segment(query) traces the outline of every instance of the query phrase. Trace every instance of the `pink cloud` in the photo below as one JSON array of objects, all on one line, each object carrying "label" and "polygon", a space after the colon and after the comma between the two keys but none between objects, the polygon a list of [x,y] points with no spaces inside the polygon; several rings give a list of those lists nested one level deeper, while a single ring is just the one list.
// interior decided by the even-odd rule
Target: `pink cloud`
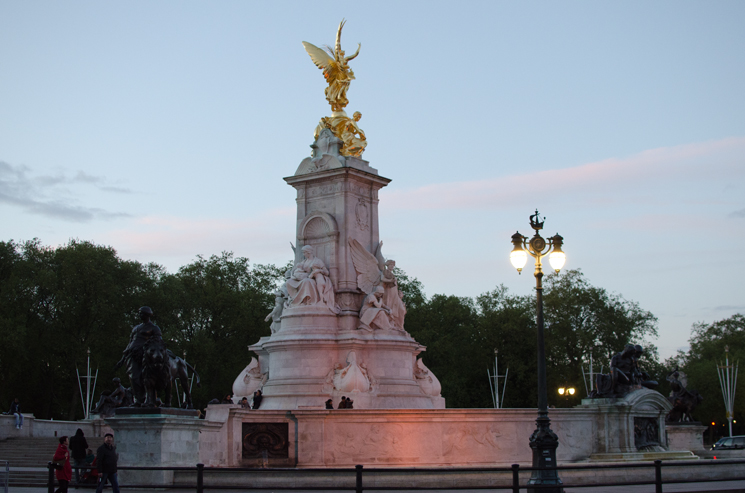
[{"label": "pink cloud", "polygon": [[677,184],[706,181],[728,181],[745,175],[745,136],[715,141],[648,150],[626,158],[613,158],[569,168],[543,171],[477,181],[447,183],[427,185],[414,189],[383,192],[387,206],[402,209],[419,209],[488,208],[507,206],[525,197],[527,191],[533,194],[570,195],[582,194],[591,201],[611,202],[616,201],[608,194],[625,189],[658,185],[662,189],[669,189]]},{"label": "pink cloud", "polygon": [[194,257],[198,255],[211,255],[227,250],[243,256],[272,259],[277,255],[278,244],[286,245],[286,252],[280,256],[290,258],[291,252],[288,241],[294,241],[294,231],[292,218],[295,214],[294,208],[283,208],[263,212],[261,217],[244,220],[235,220],[219,218],[188,219],[180,217],[162,216],[149,216],[138,219],[128,227],[110,231],[105,239],[107,243],[117,245],[117,250],[126,257],[135,258],[153,256],[165,258],[174,257]]}]

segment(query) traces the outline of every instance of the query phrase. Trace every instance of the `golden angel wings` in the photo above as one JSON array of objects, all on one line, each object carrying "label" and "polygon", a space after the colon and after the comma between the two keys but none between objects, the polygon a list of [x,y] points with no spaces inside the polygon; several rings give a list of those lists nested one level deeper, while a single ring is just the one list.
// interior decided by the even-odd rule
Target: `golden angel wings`
[{"label": "golden angel wings", "polygon": [[358,44],[358,49],[352,56],[346,57],[344,52],[341,48],[341,32],[346,20],[342,20],[337,31],[335,48],[333,50],[326,45],[327,52],[307,42],[302,42],[302,44],[316,66],[323,70],[323,74],[329,86],[325,89],[326,98],[331,105],[333,112],[341,112],[348,103],[346,95],[351,80],[355,79],[353,71],[349,67],[348,62],[358,56],[362,44]]}]

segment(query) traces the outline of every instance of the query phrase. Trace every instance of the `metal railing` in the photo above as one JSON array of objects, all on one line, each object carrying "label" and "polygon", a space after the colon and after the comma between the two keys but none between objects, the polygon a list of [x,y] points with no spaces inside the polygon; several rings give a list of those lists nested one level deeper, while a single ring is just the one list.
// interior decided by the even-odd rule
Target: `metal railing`
[{"label": "metal railing", "polygon": [[[361,464],[351,468],[302,468],[264,468],[208,467],[201,463],[193,467],[118,467],[123,471],[179,471],[196,474],[195,481],[170,484],[121,484],[119,488],[144,489],[169,489],[190,490],[202,493],[206,490],[241,490],[264,489],[293,491],[300,490],[351,491],[362,493],[366,491],[436,490],[472,490],[481,489],[519,493],[527,490],[556,489],[557,485],[546,485],[528,484],[527,474],[521,479],[521,473],[531,473],[538,468],[520,466],[514,463],[510,468],[365,468]],[[663,493],[663,485],[690,483],[712,483],[724,481],[745,481],[745,473],[738,473],[724,477],[713,478],[710,473],[702,474],[702,478],[687,479],[671,477],[663,479],[664,468],[669,470],[675,467],[696,468],[700,467],[723,468],[745,464],[745,460],[656,461],[646,463],[589,465],[566,465],[547,469],[568,472],[573,471],[590,474],[603,470],[648,470],[647,479],[631,481],[563,482],[560,486],[564,488],[587,488],[615,486],[655,485],[655,493]],[[274,482],[270,485],[252,481],[258,474],[281,473],[288,477],[311,473],[342,476],[347,484],[339,485],[325,484],[321,486],[311,484],[287,486],[279,485]],[[423,486],[411,484],[411,475],[422,477],[464,473],[480,473],[494,478],[501,476],[501,482],[485,481],[481,484],[476,484],[472,481],[462,481],[451,484],[440,483]],[[246,478],[240,485],[209,483],[205,485],[205,474],[212,477],[229,473],[244,473]],[[391,486],[376,484],[375,476],[411,474],[405,485]],[[56,466],[50,462],[48,466],[48,493],[54,493],[54,471]],[[94,483],[77,487],[97,488]],[[365,486],[366,479],[372,480],[370,486]],[[92,469],[89,465],[80,469]],[[292,483],[297,483],[297,479],[293,479]]]},{"label": "metal railing", "polygon": [[3,489],[4,493],[8,493],[10,476],[9,467],[9,461],[0,461],[1,466],[3,471],[2,479],[2,483],[0,483]]}]

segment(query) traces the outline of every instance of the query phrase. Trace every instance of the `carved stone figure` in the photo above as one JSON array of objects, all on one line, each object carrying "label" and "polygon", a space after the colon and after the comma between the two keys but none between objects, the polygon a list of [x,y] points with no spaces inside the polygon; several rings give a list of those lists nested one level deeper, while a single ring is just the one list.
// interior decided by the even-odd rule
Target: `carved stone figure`
[{"label": "carved stone figure", "polygon": [[288,300],[286,296],[282,290],[278,290],[275,294],[275,305],[272,311],[265,317],[265,321],[272,320],[271,327],[271,332],[272,334],[276,333],[279,329],[281,325],[281,318],[285,304]]},{"label": "carved stone figure", "polygon": [[346,57],[344,52],[341,48],[341,35],[345,20],[342,20],[337,30],[335,49],[327,48],[328,53],[310,43],[304,42],[302,44],[316,66],[323,70],[323,74],[329,86],[325,90],[326,98],[334,112],[341,112],[348,103],[346,95],[348,89],[351,81],[355,78],[353,72],[347,63],[357,57],[362,46],[358,44],[358,49],[352,56]]},{"label": "carved stone figure", "polygon": [[651,389],[657,387],[658,383],[652,379],[648,374],[640,369],[638,365],[638,360],[644,351],[640,345],[627,344],[622,351],[613,356],[611,361],[609,374],[599,374],[596,379],[595,385],[595,389],[592,393],[591,397],[596,398],[619,397],[624,395],[634,390],[644,387]]},{"label": "carved stone figure", "polygon": [[340,370],[334,371],[334,388],[341,392],[350,392],[354,391],[365,392],[370,392],[371,385],[367,370],[357,364],[356,353],[351,350],[347,356],[347,366]]},{"label": "carved stone figure", "polygon": [[[359,289],[368,295],[365,299],[360,314],[361,328],[369,329],[370,323],[363,320],[363,312],[367,312],[371,308],[385,308],[387,313],[391,328],[403,331],[406,308],[402,299],[403,293],[399,291],[396,277],[393,273],[395,266],[395,261],[391,260],[386,261],[382,255],[382,242],[379,243],[374,254],[369,253],[355,238],[349,238],[350,251],[357,276],[357,284]],[[383,293],[381,306],[377,306],[375,293],[379,287],[383,287]],[[369,320],[372,313],[366,316]],[[379,312],[373,312],[377,316]]]},{"label": "carved stone figure", "polygon": [[424,364],[421,358],[416,360],[416,364],[414,370],[414,375],[418,384],[419,384],[421,390],[424,394],[437,397],[441,395],[441,385],[439,381],[429,370]]},{"label": "carved stone figure", "polygon": [[390,309],[383,304],[384,290],[383,286],[377,286],[374,291],[365,298],[360,313],[360,321],[358,329],[369,330],[377,329],[390,330],[394,328],[391,323],[390,314]]},{"label": "carved stone figure", "polygon": [[693,421],[692,412],[703,401],[703,397],[695,390],[687,390],[687,376],[676,367],[667,377],[671,385],[671,391],[668,399],[674,407],[666,416],[666,421],[671,422],[678,422]]},{"label": "carved stone figure", "polygon": [[285,282],[289,297],[289,307],[304,305],[325,305],[334,313],[340,312],[335,302],[334,286],[329,276],[329,272],[322,260],[316,257],[312,246],[306,245],[302,249],[304,260],[296,264],[290,278]]},{"label": "carved stone figure", "polygon": [[268,379],[268,372],[262,374],[259,362],[257,359],[252,357],[251,361],[236,379],[233,384],[232,388],[234,396],[240,400],[240,398],[253,396],[254,392],[262,388]]},{"label": "carved stone figure", "polygon": [[114,416],[116,408],[131,406],[134,402],[131,390],[126,388],[121,384],[121,380],[117,376],[112,380],[116,389],[112,391],[103,391],[97,405],[93,410],[92,413],[101,415],[102,416]]},{"label": "carved stone figure", "polygon": [[404,320],[406,313],[406,308],[403,299],[403,292],[399,290],[397,280],[393,272],[396,264],[394,260],[389,259],[385,263],[385,268],[382,273],[381,280],[385,290],[385,294],[383,300],[385,305],[389,307],[391,318],[395,329],[404,330]]}]

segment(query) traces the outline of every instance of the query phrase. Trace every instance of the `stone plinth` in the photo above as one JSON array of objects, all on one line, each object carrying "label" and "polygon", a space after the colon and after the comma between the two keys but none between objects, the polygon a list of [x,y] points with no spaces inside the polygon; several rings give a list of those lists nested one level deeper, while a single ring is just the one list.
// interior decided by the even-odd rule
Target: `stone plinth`
[{"label": "stone plinth", "polygon": [[[214,405],[208,407],[206,422],[223,422],[221,431],[216,427],[214,437],[221,436],[223,449],[227,454],[226,461],[215,460],[203,453],[202,462],[218,466],[255,467],[260,453],[254,448],[249,450],[244,444],[258,441],[251,434],[263,435],[276,453],[268,462],[270,467],[348,467],[360,464],[370,467],[437,467],[508,466],[514,463],[531,464],[529,437],[535,428],[536,409],[458,409],[338,410],[250,411],[230,406]],[[597,410],[551,410],[552,427],[559,437],[558,459],[563,462],[573,462],[586,459],[593,451],[593,439]],[[210,433],[202,433],[201,440],[215,442]]]},{"label": "stone plinth", "polygon": [[[193,467],[199,462],[200,432],[204,425],[204,421],[197,418],[197,410],[128,408],[117,409],[116,416],[106,419],[106,423],[114,430],[115,442],[119,456],[118,466],[186,466]],[[173,471],[125,471],[120,472],[120,482],[128,484],[173,484]]]},{"label": "stone plinth", "polygon": [[698,456],[702,457],[706,455],[706,451],[703,444],[703,434],[708,428],[697,422],[682,423],[666,423],[666,430],[668,443],[671,450],[687,450]]},{"label": "stone plinth", "polygon": [[669,445],[665,431],[665,418],[671,407],[669,401],[657,391],[641,388],[628,393],[622,397],[614,398],[583,399],[580,408],[597,410],[595,441],[594,450],[589,459],[595,462],[627,462],[657,460],[673,460],[698,459],[688,448],[678,449]]}]

